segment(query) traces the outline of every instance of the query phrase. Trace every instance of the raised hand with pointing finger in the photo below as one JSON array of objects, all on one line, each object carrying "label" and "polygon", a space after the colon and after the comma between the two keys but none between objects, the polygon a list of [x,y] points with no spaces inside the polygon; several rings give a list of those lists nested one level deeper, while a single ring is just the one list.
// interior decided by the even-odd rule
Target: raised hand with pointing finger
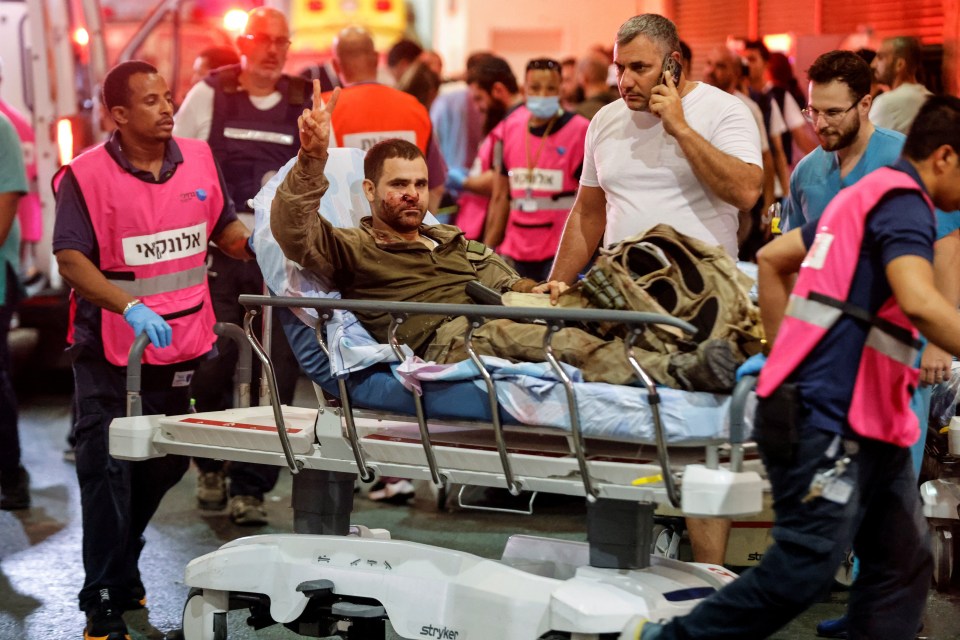
[{"label": "raised hand with pointing finger", "polygon": [[340,93],[340,88],[334,89],[329,101],[324,104],[319,80],[313,80],[313,102],[312,109],[305,109],[298,119],[298,125],[302,152],[309,156],[326,159],[331,135],[331,117]]}]

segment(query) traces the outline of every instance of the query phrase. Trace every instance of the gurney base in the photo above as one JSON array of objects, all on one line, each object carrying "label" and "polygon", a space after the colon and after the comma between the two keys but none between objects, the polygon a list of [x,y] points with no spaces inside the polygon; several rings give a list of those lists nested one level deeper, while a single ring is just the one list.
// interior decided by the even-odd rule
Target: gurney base
[{"label": "gurney base", "polygon": [[223,623],[223,614],[233,608],[252,608],[254,623],[259,627],[276,621],[305,636],[322,637],[338,634],[349,640],[351,626],[360,618],[376,617],[380,607],[399,638],[497,638],[505,640],[536,640],[554,631],[584,639],[619,633],[635,614],[664,620],[690,611],[700,600],[732,580],[735,576],[721,567],[680,562],[659,557],[651,557],[651,566],[644,570],[599,569],[587,566],[589,553],[587,544],[516,535],[509,540],[500,562],[469,554],[405,541],[351,537],[276,534],[239,539],[191,562],[186,569],[186,583],[194,589],[183,614],[185,640],[212,640]]}]

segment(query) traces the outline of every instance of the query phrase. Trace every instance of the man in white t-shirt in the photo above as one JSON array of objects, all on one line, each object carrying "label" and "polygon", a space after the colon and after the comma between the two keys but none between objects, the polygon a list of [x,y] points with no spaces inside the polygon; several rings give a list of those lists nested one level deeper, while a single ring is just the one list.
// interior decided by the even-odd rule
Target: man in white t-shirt
[{"label": "man in white t-shirt", "polygon": [[868,117],[875,126],[895,130],[906,135],[918,111],[931,93],[925,86],[917,81],[917,71],[921,58],[921,46],[916,38],[902,36],[885,39],[871,64],[876,82],[890,86],[890,90],[877,96],[874,100]]},{"label": "man in white t-shirt", "polygon": [[621,99],[599,110],[588,129],[581,185],[565,229],[551,279],[571,284],[590,260],[602,237],[604,244],[615,243],[665,221],[683,233],[724,248],[733,257],[737,252],[737,210],[751,208],[760,195],[762,176],[759,131],[748,109],[739,99],[702,83],[688,81],[683,74],[677,87],[671,78],[661,85],[661,68],[665,56],[680,60],[679,41],[674,23],[654,13],[628,19],[620,28],[614,50]]},{"label": "man in white t-shirt", "polygon": [[[578,194],[569,216],[549,281],[537,289],[550,292],[553,300],[579,276],[601,241],[609,245],[665,222],[686,235],[723,247],[733,258],[737,253],[738,210],[751,208],[761,194],[762,170],[759,130],[748,109],[739,99],[708,85],[670,77],[661,84],[663,61],[668,56],[680,62],[680,43],[674,23],[657,14],[645,14],[628,19],[618,31],[613,53],[621,99],[602,108],[594,117],[587,132],[585,156]],[[722,565],[730,521],[687,519],[696,560]]]}]

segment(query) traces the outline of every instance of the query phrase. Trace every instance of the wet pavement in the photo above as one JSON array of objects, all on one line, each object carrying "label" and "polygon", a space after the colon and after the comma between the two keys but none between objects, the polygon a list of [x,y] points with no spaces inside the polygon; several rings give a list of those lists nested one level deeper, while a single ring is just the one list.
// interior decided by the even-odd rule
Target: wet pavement
[{"label": "wet pavement", "polygon": [[[70,394],[21,396],[21,430],[25,465],[31,473],[32,508],[17,512],[0,512],[0,639],[52,640],[81,638],[84,619],[75,602],[82,579],[79,498],[74,466],[62,458],[70,417]],[[230,540],[255,533],[291,532],[290,477],[285,472],[266,504],[271,524],[253,529],[234,526],[224,512],[198,512],[193,494],[196,478],[194,469],[168,494],[148,531],[141,567],[148,596],[148,610],[127,613],[132,639],[163,638],[163,632],[177,627],[188,590],[183,583],[183,569],[190,560]],[[471,512],[445,513],[416,507],[383,505],[358,498],[353,523],[390,529],[394,537],[459,549],[488,557],[498,557],[509,534],[522,533],[584,540],[584,509],[579,504],[538,502],[533,516]],[[941,640],[960,638],[960,589],[956,583],[947,595],[931,591],[923,637]],[[814,638],[816,621],[841,614],[848,595],[837,591],[773,637],[783,640]],[[246,626],[244,612],[233,612],[228,616],[230,640],[302,637],[277,626],[255,631]]]}]

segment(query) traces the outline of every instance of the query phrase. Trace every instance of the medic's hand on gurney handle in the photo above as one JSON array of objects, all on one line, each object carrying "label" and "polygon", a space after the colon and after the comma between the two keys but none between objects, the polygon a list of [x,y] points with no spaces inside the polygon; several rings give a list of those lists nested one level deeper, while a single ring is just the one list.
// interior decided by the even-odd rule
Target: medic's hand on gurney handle
[{"label": "medic's hand on gurney handle", "polygon": [[[663,473],[665,487],[671,502],[679,507],[679,498],[674,485],[664,429],[659,417],[659,397],[652,382],[632,356],[632,341],[642,332],[645,325],[656,324],[676,327],[689,334],[695,333],[696,329],[691,324],[669,316],[643,312],[582,309],[529,308],[480,305],[399,302],[314,298],[257,296],[244,294],[239,297],[239,302],[248,309],[248,315],[264,305],[269,306],[311,308],[321,311],[337,310],[387,312],[396,318],[412,314],[426,314],[452,317],[465,316],[472,320],[471,324],[486,319],[508,319],[520,321],[546,320],[551,329],[547,335],[546,346],[552,333],[568,322],[614,322],[630,327],[626,347],[631,364],[646,387],[654,419],[658,456]],[[593,487],[587,466],[585,449],[576,414],[576,407],[571,385],[565,384],[571,406],[571,424],[575,452],[588,500],[595,500],[598,493]],[[495,417],[494,421],[503,467],[509,485],[513,485],[509,458]],[[296,472],[298,463],[290,452],[284,429],[278,428],[290,471]],[[283,426],[283,417],[274,398],[274,411],[278,427]],[[554,362],[550,362],[563,380],[565,372]]]},{"label": "medic's hand on gurney handle", "polygon": [[[234,398],[235,408],[249,407],[251,372],[251,348],[241,329],[235,325],[228,323],[215,323],[213,332],[219,336],[230,338],[236,343],[238,350],[238,360],[235,378],[235,393]],[[141,384],[142,361],[143,353],[150,342],[149,338],[145,332],[137,336],[132,345],[128,354],[127,373],[127,416],[142,416]]]}]

